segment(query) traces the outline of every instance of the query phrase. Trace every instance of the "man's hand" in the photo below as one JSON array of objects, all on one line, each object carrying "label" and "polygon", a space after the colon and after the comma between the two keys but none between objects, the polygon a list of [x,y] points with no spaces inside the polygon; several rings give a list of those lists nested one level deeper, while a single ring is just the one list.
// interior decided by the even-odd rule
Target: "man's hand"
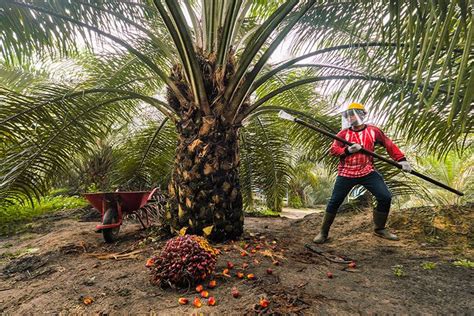
[{"label": "man's hand", "polygon": [[359,144],[356,143],[348,147],[349,154],[350,153],[354,153],[360,151],[362,148],[363,147]]},{"label": "man's hand", "polygon": [[409,163],[407,162],[409,161],[401,161],[398,163],[402,166],[402,170],[406,172],[410,172],[409,173],[413,170],[412,169]]}]

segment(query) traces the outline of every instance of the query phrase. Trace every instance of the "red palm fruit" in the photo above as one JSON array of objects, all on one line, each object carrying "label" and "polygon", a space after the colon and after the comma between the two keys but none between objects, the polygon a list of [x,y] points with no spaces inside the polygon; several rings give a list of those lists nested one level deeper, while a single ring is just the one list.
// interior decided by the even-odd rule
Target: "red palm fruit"
[{"label": "red palm fruit", "polygon": [[270,301],[264,298],[261,298],[259,304],[262,308],[267,308],[270,302],[268,302]]},{"label": "red palm fruit", "polygon": [[331,272],[327,272],[326,274],[328,278],[333,278],[333,273]]},{"label": "red palm fruit", "polygon": [[189,300],[187,298],[181,297],[178,299],[178,303],[181,305],[185,305],[188,304]]},{"label": "red palm fruit", "polygon": [[149,268],[152,267],[155,262],[156,261],[152,258],[149,258],[146,262],[145,266]]},{"label": "red palm fruit", "polygon": [[252,249],[251,252],[252,254],[256,253],[256,249]]},{"label": "red palm fruit", "polygon": [[223,270],[223,274],[228,275],[229,273],[229,268],[228,270],[227,268]]},{"label": "red palm fruit", "polygon": [[348,265],[348,267],[352,268],[356,268],[356,263],[353,261],[351,261]]},{"label": "red palm fruit", "polygon": [[235,287],[234,286],[231,290],[231,293],[234,298],[238,298],[240,294],[237,288]]},{"label": "red palm fruit", "polygon": [[236,276],[238,277],[236,278],[242,279],[244,276],[245,275],[241,272],[237,272]]},{"label": "red palm fruit", "polygon": [[204,290],[200,292],[201,297],[206,298],[209,296],[209,292],[205,290]]},{"label": "red palm fruit", "polygon": [[230,270],[231,269],[235,266],[234,265],[233,263],[229,261],[228,263],[227,261],[227,266]]},{"label": "red palm fruit", "polygon": [[261,248],[261,246],[260,245],[257,245],[256,244],[255,249],[260,250]]},{"label": "red palm fruit", "polygon": [[247,278],[251,280],[255,279],[255,275],[251,273],[252,274],[248,274],[247,277]]},{"label": "red palm fruit", "polygon": [[216,287],[217,283],[216,284],[216,280],[211,280],[208,285],[208,288],[212,288],[211,289]]},{"label": "red palm fruit", "polygon": [[197,285],[196,288],[196,292],[200,293],[204,289],[202,285]]},{"label": "red palm fruit", "polygon": [[201,300],[197,297],[196,297],[193,302],[193,304],[195,307],[199,308],[203,305],[202,304]]},{"label": "red palm fruit", "polygon": [[242,258],[243,257],[247,256],[247,253],[242,251],[241,254]]},{"label": "red palm fruit", "polygon": [[270,275],[274,272],[273,271],[271,268],[267,268],[266,272],[268,272],[266,273]]},{"label": "red palm fruit", "polygon": [[214,297],[210,296],[212,297],[209,297],[208,301],[208,305],[210,306],[214,306],[216,305],[216,301]]},{"label": "red palm fruit", "polygon": [[244,262],[242,265],[242,268],[245,269],[249,266],[249,264]]}]

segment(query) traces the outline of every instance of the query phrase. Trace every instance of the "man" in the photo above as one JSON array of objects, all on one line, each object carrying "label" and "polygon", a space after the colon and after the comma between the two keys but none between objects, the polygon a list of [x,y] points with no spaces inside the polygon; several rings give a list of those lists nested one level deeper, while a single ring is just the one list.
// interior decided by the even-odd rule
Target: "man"
[{"label": "man", "polygon": [[323,243],[327,241],[330,227],[335,219],[338,209],[351,189],[356,185],[362,185],[376,197],[378,207],[373,211],[374,235],[391,240],[398,240],[397,236],[385,228],[391,204],[391,194],[381,175],[374,168],[373,157],[360,152],[361,147],[373,152],[375,144],[383,145],[391,157],[402,165],[403,171],[410,172],[411,168],[404,155],[400,150],[379,128],[365,123],[367,112],[361,103],[351,103],[342,114],[343,129],[336,135],[354,144],[349,147],[336,139],[331,146],[330,153],[340,158],[337,176],[332,195],[327,205],[320,232],[314,239],[314,243]]}]

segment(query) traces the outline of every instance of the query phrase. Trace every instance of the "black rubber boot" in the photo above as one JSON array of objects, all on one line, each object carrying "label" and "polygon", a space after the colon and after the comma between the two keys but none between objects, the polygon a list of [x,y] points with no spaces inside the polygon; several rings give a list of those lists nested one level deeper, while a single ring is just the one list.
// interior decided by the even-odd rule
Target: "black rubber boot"
[{"label": "black rubber boot", "polygon": [[321,244],[327,241],[328,237],[329,230],[336,216],[336,214],[325,212],[323,219],[320,233],[316,236],[313,240],[314,243]]},{"label": "black rubber boot", "polygon": [[376,236],[390,240],[399,240],[398,236],[388,231],[389,230],[385,228],[386,221],[387,223],[388,213],[373,211],[373,218],[375,227],[374,232]]}]

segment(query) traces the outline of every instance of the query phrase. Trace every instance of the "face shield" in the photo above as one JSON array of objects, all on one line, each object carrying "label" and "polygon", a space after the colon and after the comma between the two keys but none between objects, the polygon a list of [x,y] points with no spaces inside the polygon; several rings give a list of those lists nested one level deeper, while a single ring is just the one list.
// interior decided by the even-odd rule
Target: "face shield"
[{"label": "face shield", "polygon": [[342,113],[342,129],[345,129],[350,127],[357,126],[364,124],[367,114],[365,110],[359,109],[350,109],[343,112]]}]

